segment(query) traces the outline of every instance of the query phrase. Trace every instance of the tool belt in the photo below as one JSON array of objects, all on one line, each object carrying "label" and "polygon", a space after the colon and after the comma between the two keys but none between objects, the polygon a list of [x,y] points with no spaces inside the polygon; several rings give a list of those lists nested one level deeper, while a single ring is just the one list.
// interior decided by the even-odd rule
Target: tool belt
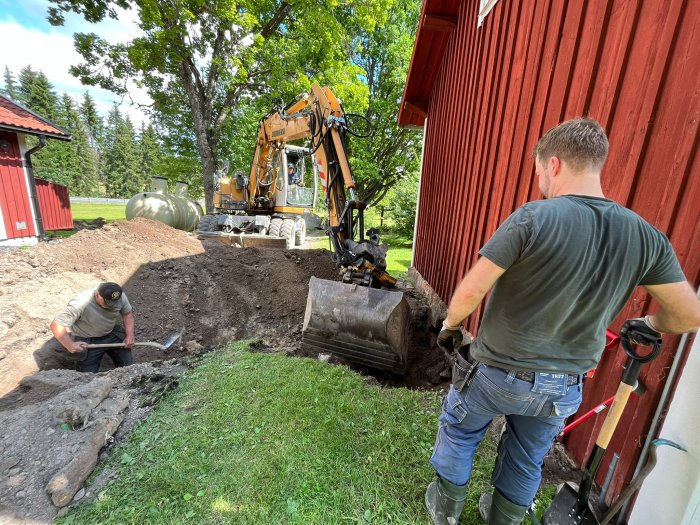
[{"label": "tool belt", "polygon": [[469,345],[466,345],[459,348],[456,353],[453,365],[452,374],[452,382],[456,391],[461,392],[467,386],[468,386],[475,374],[479,364],[479,362],[473,359],[469,353]]}]

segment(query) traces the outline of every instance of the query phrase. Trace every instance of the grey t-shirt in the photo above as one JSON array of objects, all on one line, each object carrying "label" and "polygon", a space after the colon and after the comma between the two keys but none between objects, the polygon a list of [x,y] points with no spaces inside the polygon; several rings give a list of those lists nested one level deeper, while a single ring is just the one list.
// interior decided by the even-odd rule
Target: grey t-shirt
[{"label": "grey t-shirt", "polygon": [[57,322],[68,329],[73,335],[81,337],[99,337],[109,334],[114,328],[121,315],[131,312],[132,308],[125,293],[122,293],[118,303],[114,307],[104,308],[98,305],[94,297],[96,289],[81,292],[69,302],[63,311],[54,318]]},{"label": "grey t-shirt", "polygon": [[583,373],[595,367],[604,349],[606,328],[620,312],[637,285],[652,285],[686,281],[685,277],[668,239],[659,231],[633,212],[610,200],[584,196],[567,195],[551,199],[527,203],[514,212],[499,228],[478,253],[506,270],[497,281],[488,300],[472,352],[475,358],[487,364],[508,369]]}]

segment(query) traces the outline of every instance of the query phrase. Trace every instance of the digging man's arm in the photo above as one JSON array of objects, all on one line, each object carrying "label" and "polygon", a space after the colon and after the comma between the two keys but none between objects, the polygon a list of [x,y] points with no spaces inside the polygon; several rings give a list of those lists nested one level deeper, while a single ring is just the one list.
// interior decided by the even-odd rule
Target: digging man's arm
[{"label": "digging man's arm", "polygon": [[69,353],[78,353],[87,350],[87,343],[80,341],[73,341],[65,326],[61,325],[54,319],[50,326],[52,332],[54,336],[66,349]]},{"label": "digging man's arm", "polygon": [[124,343],[125,348],[129,348],[133,347],[135,341],[134,328],[134,318],[133,311],[129,311],[128,313],[122,314],[122,319],[124,327],[125,332],[125,336]]}]

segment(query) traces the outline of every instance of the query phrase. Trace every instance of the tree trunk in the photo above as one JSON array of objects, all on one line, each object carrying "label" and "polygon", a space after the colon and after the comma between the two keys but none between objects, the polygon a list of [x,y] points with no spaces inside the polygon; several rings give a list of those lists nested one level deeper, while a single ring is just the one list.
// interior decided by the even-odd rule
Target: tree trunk
[{"label": "tree trunk", "polygon": [[214,209],[213,201],[214,191],[214,177],[217,167],[217,161],[215,151],[215,139],[212,135],[212,122],[204,116],[212,114],[206,110],[207,102],[198,87],[192,73],[193,66],[186,61],[180,64],[180,74],[189,102],[192,113],[196,142],[203,169],[203,187],[205,195],[205,207],[207,213],[212,213]]}]

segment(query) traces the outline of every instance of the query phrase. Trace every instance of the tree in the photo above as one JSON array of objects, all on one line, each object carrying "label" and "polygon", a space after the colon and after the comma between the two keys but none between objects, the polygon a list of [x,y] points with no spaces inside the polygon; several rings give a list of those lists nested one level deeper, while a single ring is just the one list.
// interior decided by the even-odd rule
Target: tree
[{"label": "tree", "polygon": [[5,95],[12,99],[17,99],[16,88],[14,78],[7,65],[4,72],[4,87],[1,91]]},{"label": "tree", "polygon": [[83,100],[79,109],[82,121],[84,122],[89,139],[92,148],[99,151],[102,146],[103,135],[104,131],[104,123],[102,118],[99,114],[96,107],[95,102],[87,89],[83,96]]},{"label": "tree", "polygon": [[24,103],[28,107],[43,117],[53,121],[56,119],[58,103],[58,98],[51,83],[43,72],[34,72],[29,65],[20,71],[19,78],[18,97],[20,102]]},{"label": "tree", "polygon": [[134,194],[144,190],[145,186],[145,180],[140,165],[138,148],[135,138],[133,125],[129,118],[121,115],[116,104],[109,113],[105,132],[106,138],[106,144],[104,154],[104,165],[105,187],[107,196],[113,198],[130,198]]},{"label": "tree", "polygon": [[389,10],[387,23],[376,31],[360,31],[353,61],[362,67],[369,89],[369,102],[363,115],[374,127],[374,134],[366,140],[353,140],[351,161],[358,188],[358,195],[370,205],[377,204],[394,185],[419,169],[422,138],[421,133],[414,130],[397,128],[397,120],[421,6],[420,0],[398,0]]},{"label": "tree", "polygon": [[140,130],[138,145],[140,162],[142,174],[142,180],[147,181],[157,174],[155,170],[157,164],[162,156],[159,143],[153,126],[142,123]]},{"label": "tree", "polygon": [[[158,110],[172,107],[170,103],[184,93],[197,151],[202,165],[207,210],[213,208],[213,176],[217,169],[217,154],[222,132],[232,113],[242,102],[261,93],[309,80],[319,70],[331,69],[346,57],[351,40],[344,24],[349,21],[370,31],[382,20],[392,0],[346,0],[341,4],[311,0],[253,0],[243,3],[232,0],[211,1],[183,0],[176,2],[161,0],[50,0],[56,7],[49,8],[49,20],[54,24],[63,24],[63,12],[74,11],[92,23],[116,15],[115,7],[137,8],[142,35],[125,44],[111,44],[94,34],[76,34],[74,43],[86,62],[70,70],[86,84],[97,85],[121,94],[127,94],[126,81],[136,78],[147,88]],[[290,69],[304,58],[308,64],[300,69]],[[343,77],[352,84],[358,77]],[[303,55],[299,53],[301,42],[305,43]]]}]

